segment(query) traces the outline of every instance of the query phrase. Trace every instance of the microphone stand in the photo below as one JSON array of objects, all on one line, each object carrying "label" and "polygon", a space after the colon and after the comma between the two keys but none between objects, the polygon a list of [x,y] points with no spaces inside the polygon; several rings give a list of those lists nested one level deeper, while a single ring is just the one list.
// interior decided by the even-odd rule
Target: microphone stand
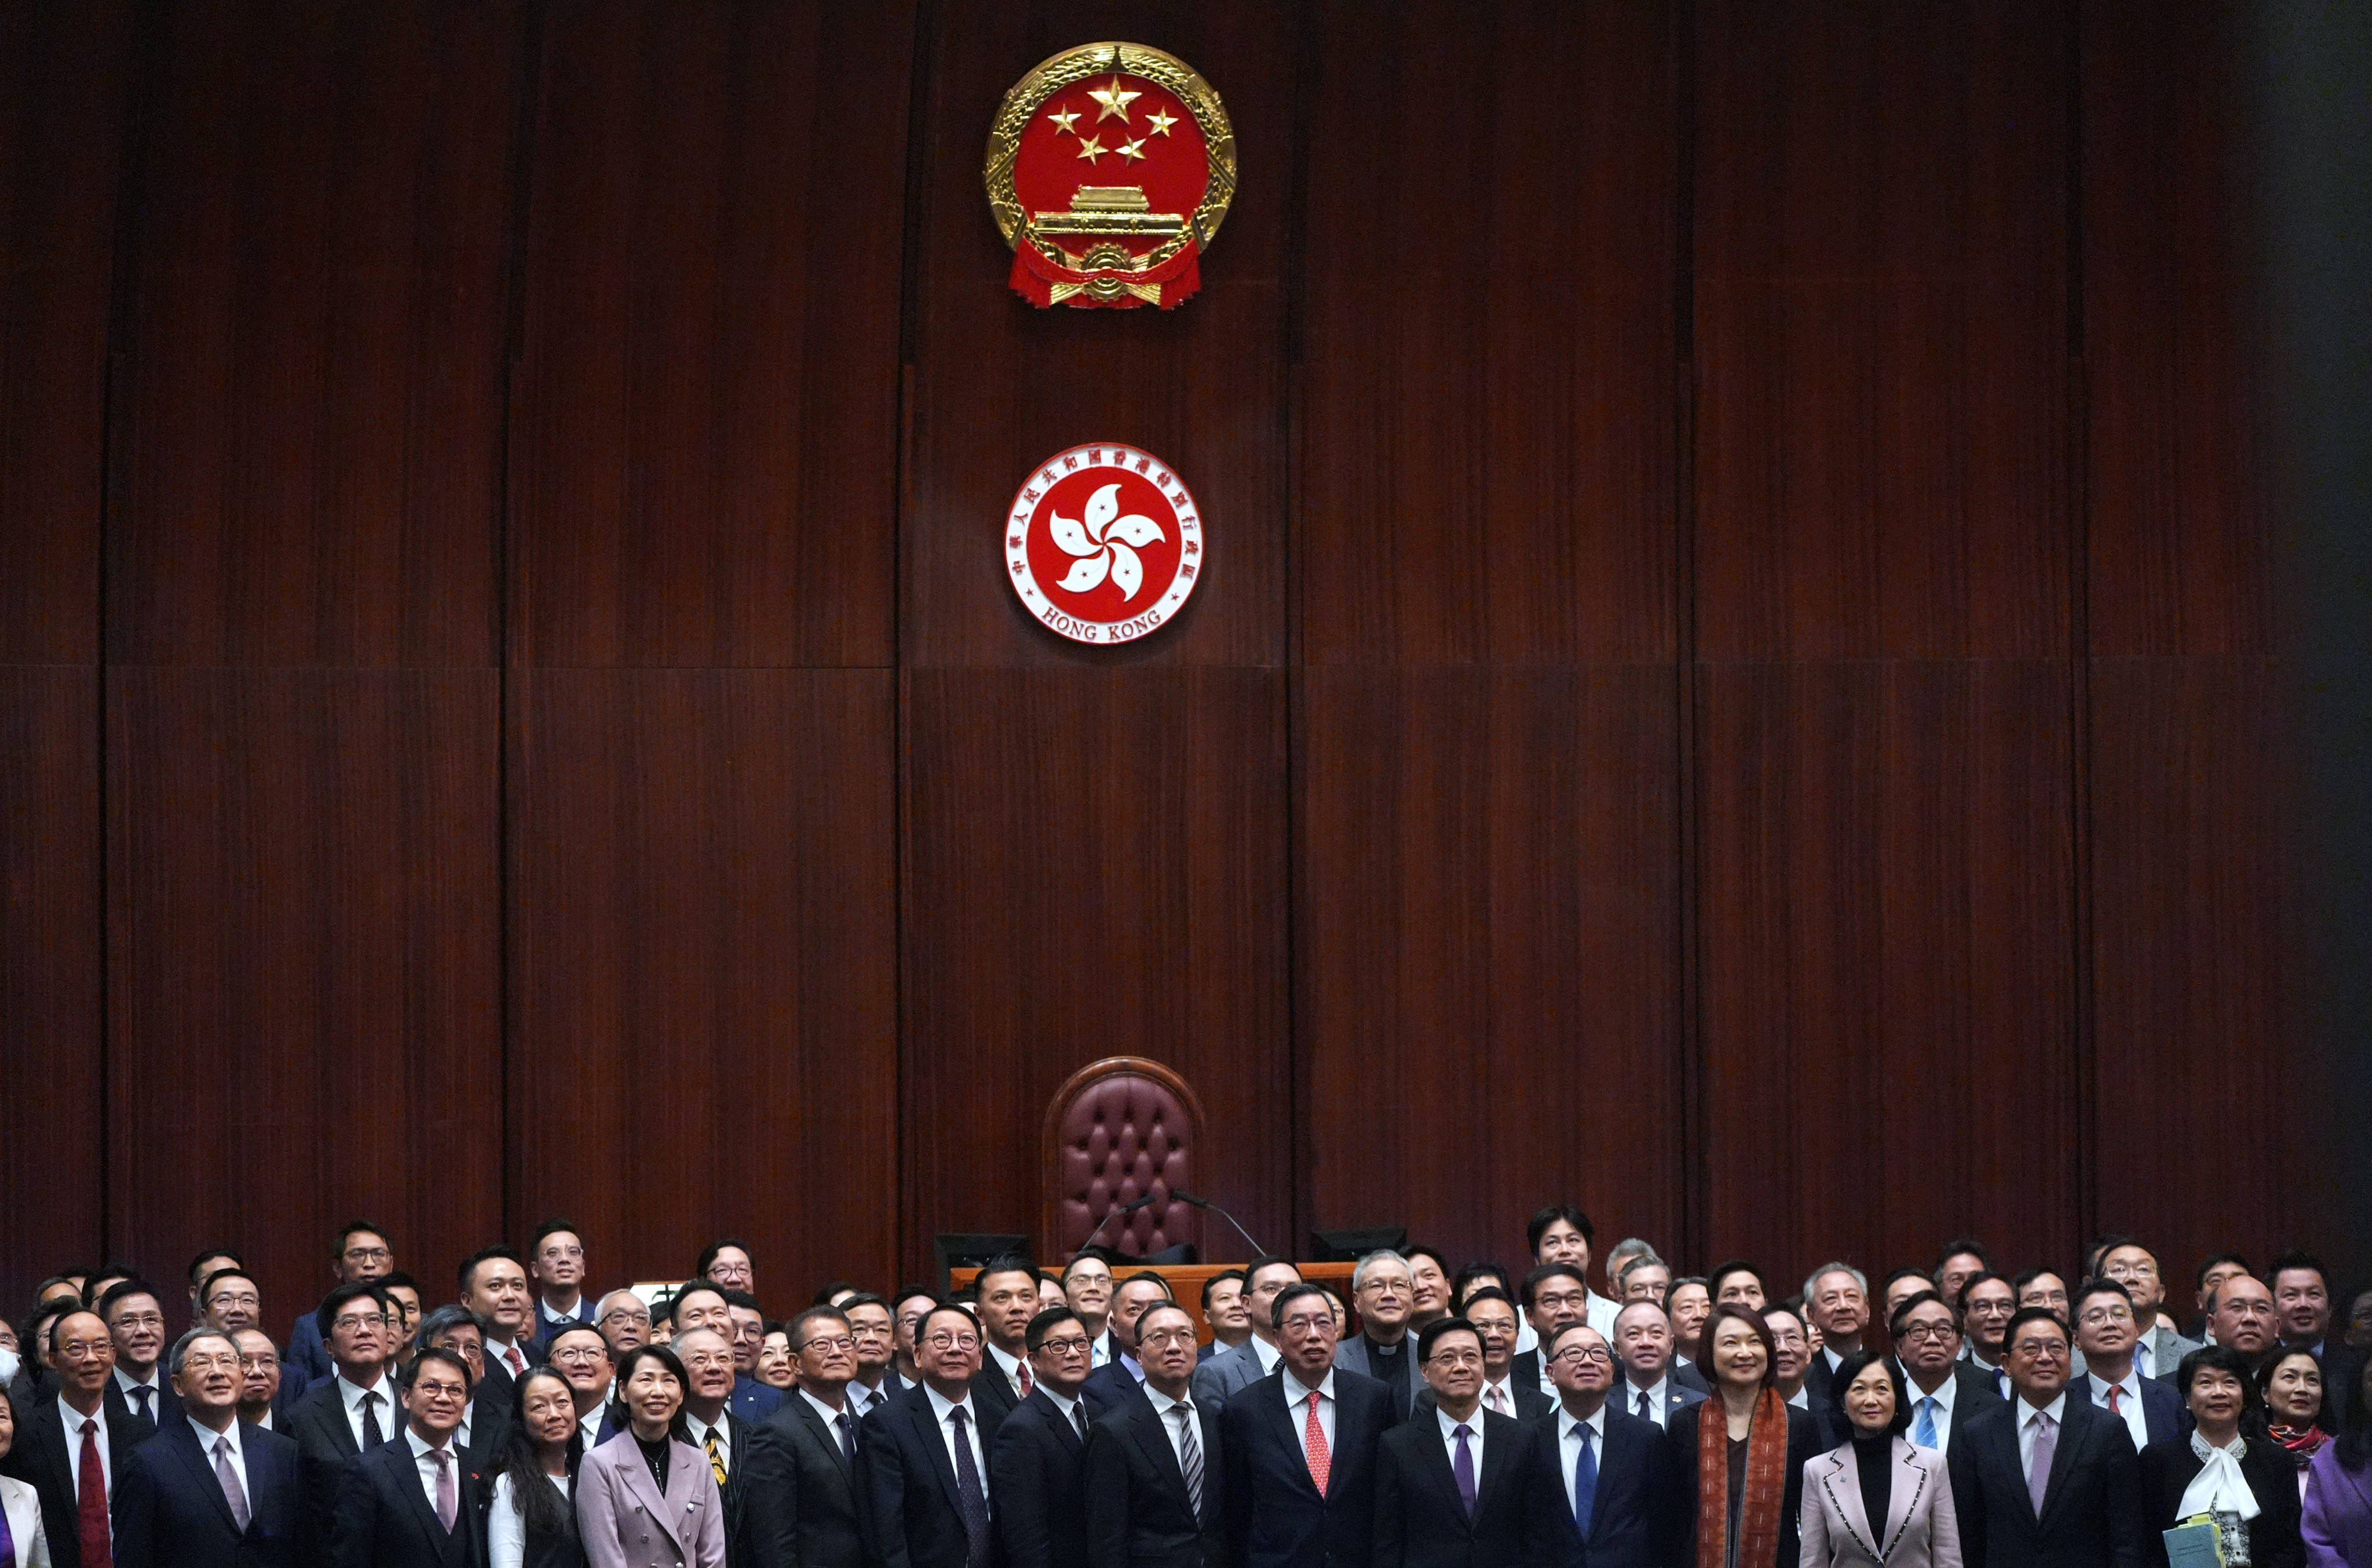
[{"label": "microphone stand", "polygon": [[1252,1249],[1251,1258],[1262,1258],[1269,1255],[1266,1250],[1249,1232],[1233,1214],[1221,1205],[1173,1187],[1169,1193],[1173,1200],[1185,1202],[1200,1210],[1217,1213],[1228,1222]]}]

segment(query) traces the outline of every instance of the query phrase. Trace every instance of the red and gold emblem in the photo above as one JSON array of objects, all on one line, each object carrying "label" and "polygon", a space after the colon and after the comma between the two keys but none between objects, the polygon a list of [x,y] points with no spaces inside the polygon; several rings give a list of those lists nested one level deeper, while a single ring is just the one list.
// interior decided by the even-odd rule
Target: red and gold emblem
[{"label": "red and gold emblem", "polygon": [[1056,454],[1023,481],[1009,508],[1006,530],[1006,563],[1014,587],[1029,612],[1048,628],[1076,642],[1114,645],[1144,636],[1175,618],[1195,587],[1203,567],[1203,536],[1198,509],[1188,487],[1168,464],[1135,447],[1096,442]]},{"label": "red and gold emblem", "polygon": [[1066,51],[1039,64],[1010,89],[992,128],[984,177],[993,214],[1016,259],[1008,280],[1015,290],[1039,307],[1175,308],[1199,288],[1198,257],[1215,237],[1235,191],[1236,152],[1231,127],[1217,94],[1186,64],[1160,50],[1126,42],[1100,42]]}]

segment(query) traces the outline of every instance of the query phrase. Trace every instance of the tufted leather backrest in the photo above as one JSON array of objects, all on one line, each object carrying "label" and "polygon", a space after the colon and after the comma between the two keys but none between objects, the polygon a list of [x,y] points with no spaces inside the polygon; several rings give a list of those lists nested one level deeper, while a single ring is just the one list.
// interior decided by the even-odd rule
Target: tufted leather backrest
[{"label": "tufted leather backrest", "polygon": [[1114,1209],[1150,1194],[1155,1202],[1106,1225],[1099,1241],[1140,1258],[1182,1242],[1200,1240],[1200,1213],[1169,1197],[1174,1188],[1193,1189],[1190,1160],[1201,1129],[1202,1110],[1192,1090],[1173,1070],[1145,1058],[1117,1057],[1092,1063],[1068,1080],[1049,1106],[1045,1131],[1048,1190],[1044,1224],[1049,1259],[1068,1258]]}]

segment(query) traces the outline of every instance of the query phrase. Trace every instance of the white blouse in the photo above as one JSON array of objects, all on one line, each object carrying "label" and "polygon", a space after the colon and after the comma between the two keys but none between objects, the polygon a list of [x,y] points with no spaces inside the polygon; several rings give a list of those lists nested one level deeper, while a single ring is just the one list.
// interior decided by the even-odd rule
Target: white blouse
[{"label": "white blouse", "polygon": [[[512,1473],[506,1470],[496,1476],[493,1493],[488,1531],[489,1568],[522,1568],[525,1551],[524,1525],[514,1490]],[[567,1477],[546,1475],[546,1479],[566,1503],[569,1484]]]}]

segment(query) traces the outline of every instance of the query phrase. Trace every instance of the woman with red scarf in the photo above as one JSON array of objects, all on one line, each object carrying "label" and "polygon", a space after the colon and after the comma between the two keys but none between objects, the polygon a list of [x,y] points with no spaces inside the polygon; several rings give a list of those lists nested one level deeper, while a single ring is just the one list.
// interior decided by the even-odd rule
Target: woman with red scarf
[{"label": "woman with red scarf", "polygon": [[2296,1467],[2302,1496],[2312,1458],[2332,1437],[2320,1423],[2324,1405],[2325,1392],[2320,1362],[2305,1347],[2286,1349],[2267,1360],[2257,1371],[2256,1381],[2268,1418],[2270,1438],[2287,1451]]},{"label": "woman with red scarf", "polygon": [[1770,1331],[1760,1315],[1730,1303],[1716,1307],[1702,1330],[1703,1369],[1715,1385],[1713,1397],[1671,1415],[1664,1438],[1667,1507],[1660,1560],[1675,1568],[1796,1568],[1799,1555],[1798,1519],[1804,1468],[1822,1448],[1813,1417],[1786,1404],[1774,1385],[1776,1358]]}]

